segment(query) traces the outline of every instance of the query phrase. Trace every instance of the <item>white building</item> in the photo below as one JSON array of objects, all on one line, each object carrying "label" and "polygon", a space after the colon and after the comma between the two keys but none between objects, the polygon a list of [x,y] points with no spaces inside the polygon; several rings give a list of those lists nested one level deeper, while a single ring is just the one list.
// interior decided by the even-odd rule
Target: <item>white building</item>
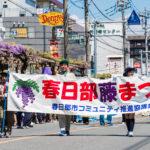
[{"label": "white building", "polygon": [[8,0],[10,1],[6,0],[1,0],[0,3],[0,16],[3,17],[16,17],[27,16],[31,16],[33,15],[24,9],[26,9],[30,10],[33,14],[36,14],[36,0]]},{"label": "white building", "polygon": [[0,0],[0,17],[19,17],[28,16],[32,16],[32,14],[36,14],[37,12],[37,8],[43,8],[48,9],[48,12],[54,11],[58,12],[62,12],[63,10],[63,4],[57,0]]},{"label": "white building", "polygon": [[1,17],[0,20],[0,40],[1,42],[4,38],[5,34],[5,28],[3,26],[3,22]]},{"label": "white building", "polygon": [[[122,74],[123,72],[123,57],[122,53],[123,51],[123,47],[122,28],[122,24],[120,23],[103,23],[99,25],[97,25],[97,36],[96,40],[97,46],[97,73],[100,74],[105,73],[118,74]],[[92,38],[91,41],[91,56],[94,57],[94,38]],[[92,33],[93,36],[94,31],[93,33],[94,28],[92,25],[90,29]]]}]

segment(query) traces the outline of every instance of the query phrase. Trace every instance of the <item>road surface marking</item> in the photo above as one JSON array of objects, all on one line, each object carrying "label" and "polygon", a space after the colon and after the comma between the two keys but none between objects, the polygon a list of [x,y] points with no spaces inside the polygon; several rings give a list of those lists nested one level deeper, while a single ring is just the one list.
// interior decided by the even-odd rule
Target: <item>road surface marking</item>
[{"label": "road surface marking", "polygon": [[[55,133],[44,134],[42,135],[30,136],[18,138],[6,140],[4,141],[0,141],[0,144],[5,144],[6,143],[18,141],[30,139],[36,138],[42,136],[54,135],[59,134],[59,132],[55,132]],[[101,127],[103,126],[99,126],[95,127],[91,127],[78,129],[71,130],[71,132],[84,131],[85,130],[96,129]],[[139,118],[135,120],[137,121],[142,120],[147,118],[149,117],[142,117],[144,118]],[[121,125],[123,125],[122,123]]]}]

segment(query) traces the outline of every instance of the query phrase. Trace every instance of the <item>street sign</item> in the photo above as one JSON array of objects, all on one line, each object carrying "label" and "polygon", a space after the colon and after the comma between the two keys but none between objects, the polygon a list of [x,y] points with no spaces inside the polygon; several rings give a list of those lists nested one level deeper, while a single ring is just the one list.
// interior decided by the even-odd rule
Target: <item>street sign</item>
[{"label": "street sign", "polygon": [[59,28],[58,30],[57,28],[57,37],[64,37],[64,33],[63,29]]},{"label": "street sign", "polygon": [[142,67],[141,66],[139,62],[135,62],[137,63],[134,63],[134,68],[138,69],[138,68]]},{"label": "street sign", "polygon": [[39,8],[41,9],[37,9],[37,13],[38,15],[43,14],[43,8]]},{"label": "street sign", "polygon": [[49,9],[45,8],[39,8],[38,7],[37,12],[38,15],[48,13],[49,11]]},{"label": "street sign", "polygon": [[49,12],[49,10],[45,8],[44,7],[43,12],[44,14]]},{"label": "street sign", "polygon": [[140,25],[140,19],[136,12],[133,10],[127,22],[128,22],[128,25]]}]

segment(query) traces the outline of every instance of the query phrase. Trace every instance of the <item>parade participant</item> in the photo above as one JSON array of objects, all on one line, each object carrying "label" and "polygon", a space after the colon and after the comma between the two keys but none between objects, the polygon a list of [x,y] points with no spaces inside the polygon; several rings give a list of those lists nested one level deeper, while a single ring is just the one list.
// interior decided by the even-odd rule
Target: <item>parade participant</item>
[{"label": "parade participant", "polygon": [[83,118],[83,124],[88,125],[89,124],[89,120],[88,116],[83,116],[82,120]]},{"label": "parade participant", "polygon": [[23,117],[23,113],[22,112],[18,112],[16,113],[17,117],[17,129],[23,129],[22,124]]},{"label": "parade participant", "polygon": [[[64,136],[65,135],[69,136],[70,134],[70,126],[71,116],[69,115],[58,115],[59,124],[61,132],[60,130],[60,136]],[[69,65],[69,64],[68,60],[62,60],[59,65],[59,71],[57,75],[58,76],[63,76],[67,78],[73,78],[71,79],[75,78],[75,76],[72,72],[71,74],[68,69]]]},{"label": "parade participant", "polygon": [[[132,137],[133,137],[133,132],[135,121],[135,113],[127,113],[129,114],[125,114],[125,120],[128,132],[127,131],[127,136]],[[135,69],[130,67],[127,67],[124,71],[124,72],[123,76],[128,77],[130,77],[134,75],[134,73]]]},{"label": "parade participant", "polygon": [[[110,114],[108,115],[107,116],[107,122],[105,123],[105,116],[104,115],[100,115],[99,118],[100,124],[101,126],[105,126],[105,124],[106,124],[110,126],[114,125],[112,123],[112,115]],[[110,77],[100,77],[101,81],[102,80],[109,78]]]},{"label": "parade participant", "polygon": [[105,126],[105,124],[106,124],[110,126],[114,125],[112,123],[112,115],[110,114],[108,115],[107,116],[107,122],[105,123],[105,116],[104,115],[100,115],[100,125]]},{"label": "parade participant", "polygon": [[10,112],[6,111],[5,115],[6,115],[5,119],[4,130],[4,135],[2,132],[3,122],[3,118],[5,101],[5,97],[7,97],[6,94],[7,96],[6,89],[7,73],[6,71],[2,73],[2,84],[0,86],[0,136],[1,138],[5,136],[7,138],[9,138],[11,135],[12,128],[13,122],[14,113],[12,112]]}]

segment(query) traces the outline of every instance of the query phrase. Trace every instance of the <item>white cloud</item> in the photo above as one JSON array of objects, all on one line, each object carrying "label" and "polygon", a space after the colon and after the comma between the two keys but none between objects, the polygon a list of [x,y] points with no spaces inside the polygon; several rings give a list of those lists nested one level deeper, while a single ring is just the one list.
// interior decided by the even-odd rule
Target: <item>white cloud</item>
[{"label": "white cloud", "polygon": [[76,23],[77,23],[83,27],[85,26],[85,19],[79,19],[78,16],[74,15],[73,15],[69,17],[76,21]]}]

